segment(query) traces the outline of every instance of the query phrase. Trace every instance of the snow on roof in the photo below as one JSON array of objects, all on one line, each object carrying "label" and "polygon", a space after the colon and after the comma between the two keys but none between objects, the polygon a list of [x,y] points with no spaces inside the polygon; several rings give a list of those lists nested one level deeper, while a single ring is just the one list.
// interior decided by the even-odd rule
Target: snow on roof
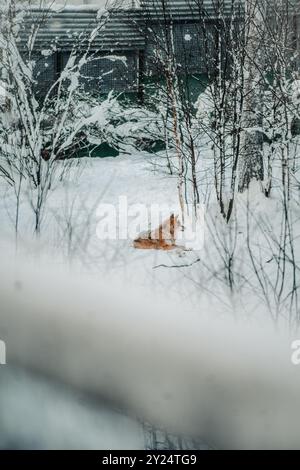
[{"label": "snow on roof", "polygon": [[[33,24],[38,25],[40,22],[35,43],[35,48],[46,49],[51,42],[59,48],[72,49],[75,40],[79,47],[84,48],[88,36],[94,29],[103,17],[102,13],[109,14],[98,32],[93,39],[92,47],[96,50],[111,51],[140,50],[145,48],[145,38],[142,30],[144,21],[161,21],[166,13],[170,18],[180,21],[195,21],[195,13],[191,8],[191,0],[165,0],[166,11],[162,9],[163,0],[140,0],[139,9],[135,6],[138,0],[98,0],[97,4],[94,0],[89,4],[81,4],[73,5],[74,0],[61,4],[62,0],[52,1],[50,14],[41,20],[41,10],[36,7],[29,10],[26,16],[22,33],[21,46],[26,48],[29,33]],[[214,0],[203,0],[201,4],[204,9],[205,16],[212,19],[216,17],[216,11],[214,5]],[[233,0],[223,0],[226,7],[225,13],[230,15],[228,8]],[[236,0],[236,5],[242,4],[243,0]]]},{"label": "snow on roof", "polygon": [[88,0],[68,0],[62,3],[61,0],[59,2],[51,1],[51,4],[49,5],[49,9],[55,11],[71,11],[95,11],[114,8],[121,9],[137,8],[139,5],[139,0],[93,0],[89,2]]},{"label": "snow on roof", "polygon": [[[26,47],[32,25],[39,25],[35,42],[35,47],[41,49],[47,49],[50,43],[66,49],[74,47],[74,40],[77,40],[78,47],[85,47],[85,41],[97,26],[103,17],[107,17],[102,26],[93,39],[92,47],[96,50],[112,51],[121,50],[138,50],[144,48],[144,37],[135,26],[135,21],[138,14],[136,9],[127,10],[121,9],[104,10],[99,7],[95,9],[94,5],[78,5],[75,8],[70,5],[60,10],[53,10],[44,18],[38,8],[29,10],[23,25],[21,39],[21,47]],[[116,5],[115,1],[111,4]],[[80,12],[77,16],[76,12]]]}]

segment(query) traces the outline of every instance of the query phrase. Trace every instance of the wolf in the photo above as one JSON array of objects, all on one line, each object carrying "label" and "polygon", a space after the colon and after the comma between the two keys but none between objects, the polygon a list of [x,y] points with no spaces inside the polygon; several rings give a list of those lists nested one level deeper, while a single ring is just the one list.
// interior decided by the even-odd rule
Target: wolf
[{"label": "wolf", "polygon": [[164,221],[157,229],[153,230],[149,230],[142,233],[139,237],[134,240],[134,247],[138,249],[147,249],[164,250],[166,251],[173,250],[180,247],[176,243],[177,233],[181,226],[178,215],[171,214],[169,218]]}]

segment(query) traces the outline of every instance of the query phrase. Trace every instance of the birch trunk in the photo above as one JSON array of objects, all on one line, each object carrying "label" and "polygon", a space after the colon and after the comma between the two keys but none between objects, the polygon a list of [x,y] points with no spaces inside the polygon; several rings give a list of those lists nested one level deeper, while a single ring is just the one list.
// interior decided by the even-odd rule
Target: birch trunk
[{"label": "birch trunk", "polygon": [[262,50],[260,42],[263,29],[263,6],[260,0],[247,0],[245,4],[245,42],[246,54],[244,66],[244,74],[245,80],[244,93],[245,99],[242,120],[242,125],[243,129],[241,147],[242,150],[241,159],[239,181],[239,191],[243,191],[248,188],[250,181],[254,179],[262,181],[264,178],[264,171],[262,151],[262,147],[263,141],[260,129],[262,125],[262,112],[261,108],[262,98],[262,81],[259,69],[257,65],[261,65],[261,69],[263,74],[263,59]]}]

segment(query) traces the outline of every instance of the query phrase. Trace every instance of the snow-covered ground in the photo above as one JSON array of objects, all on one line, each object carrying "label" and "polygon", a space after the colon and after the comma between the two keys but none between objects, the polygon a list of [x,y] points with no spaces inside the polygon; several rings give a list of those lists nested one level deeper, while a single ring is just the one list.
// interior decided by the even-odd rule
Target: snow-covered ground
[{"label": "snow-covered ground", "polygon": [[121,413],[112,406],[98,399],[92,399],[85,394],[77,390],[62,386],[44,377],[38,376],[22,369],[17,369],[8,365],[0,371],[0,449],[144,449],[144,443],[143,426],[137,421],[132,419]]},{"label": "snow-covered ground", "polygon": [[[119,229],[119,216],[125,208],[119,202],[125,199],[128,206],[141,204],[149,209],[151,205],[166,206],[165,212],[174,205],[178,207],[177,178],[168,174],[163,159],[143,152],[111,158],[83,158],[75,162],[62,182],[56,182],[50,191],[44,213],[40,237],[38,243],[34,234],[34,215],[24,187],[19,212],[18,251],[28,255],[28,262],[39,263],[44,254],[49,264],[49,254],[53,264],[68,265],[73,272],[82,272],[114,282],[148,290],[151,295],[170,299],[180,303],[186,308],[198,308],[199,301],[209,304],[214,314],[236,314],[237,309],[239,317],[253,315],[259,318],[269,313],[263,304],[262,294],[255,285],[257,281],[247,249],[248,235],[260,271],[266,269],[271,279],[276,267],[276,253],[282,232],[282,206],[280,188],[277,192],[275,177],[273,195],[269,200],[263,197],[259,183],[253,183],[249,192],[236,196],[235,211],[230,224],[225,224],[215,200],[213,185],[206,183],[212,180],[209,171],[210,152],[207,148],[202,154],[200,178],[204,181],[200,183],[201,199],[205,202],[204,241],[202,250],[193,251],[175,250],[168,252],[156,250],[138,250],[134,248],[132,239],[119,239],[117,230],[117,239],[100,239],[98,230],[104,214],[100,210],[103,205],[111,205],[116,211],[116,224]],[[6,251],[8,240],[14,252],[14,223],[16,207],[16,198],[13,189],[1,182],[0,197],[1,243]],[[295,240],[300,229],[298,200],[295,192],[292,199],[294,224],[293,228]],[[136,218],[131,215],[128,219],[128,228],[136,226]],[[148,228],[147,223],[143,221],[136,227],[142,231]],[[232,274],[235,285],[234,291],[230,290],[229,277]],[[232,257],[232,273],[228,271],[228,260]],[[295,244],[295,256],[299,257],[298,248]],[[207,171],[203,163],[203,158],[207,160]],[[244,296],[239,294],[247,294],[247,301]],[[200,308],[202,314],[207,314]]]},{"label": "snow-covered ground", "polygon": [[[185,299],[189,296],[190,282],[186,282],[185,289],[182,285],[185,275],[180,271],[158,267],[162,265],[183,265],[192,263],[199,255],[179,250],[168,252],[153,250],[135,250],[132,239],[100,240],[97,234],[97,228],[101,218],[99,208],[103,204],[112,204],[116,209],[118,217],[120,198],[126,198],[128,206],[135,204],[141,204],[150,208],[151,204],[164,205],[171,208],[178,205],[176,176],[170,176],[161,166],[161,161],[146,153],[142,153],[111,158],[97,159],[88,158],[80,160],[79,167],[75,165],[66,181],[57,184],[50,193],[47,204],[47,208],[42,227],[41,239],[39,243],[42,247],[41,253],[53,254],[55,262],[71,263],[72,270],[83,269],[88,272],[137,287],[149,287],[153,295],[175,296],[177,301]],[[15,195],[11,189],[2,186],[0,205],[1,232],[6,241],[14,239]],[[34,238],[33,227],[33,213],[25,193],[21,204],[19,237],[21,248],[31,253]],[[135,223],[135,217],[130,217],[129,226]],[[147,225],[141,225],[141,231],[147,229]]]},{"label": "snow-covered ground", "polygon": [[[268,329],[245,333],[242,319],[254,318],[264,324],[269,315],[260,293],[252,289],[255,279],[247,259],[246,207],[249,196],[255,216],[251,228],[251,239],[257,258],[270,277],[274,271],[265,234],[280,234],[281,221],[280,198],[264,199],[257,184],[252,185],[250,193],[238,196],[233,225],[225,225],[211,194],[213,188],[202,186],[208,209],[204,248],[198,252],[178,250],[170,252],[134,249],[132,240],[101,240],[97,234],[100,204],[109,204],[118,207],[120,197],[126,197],[128,204],[177,204],[176,177],[168,175],[159,159],[143,152],[113,158],[79,160],[63,181],[55,183],[49,194],[39,241],[35,241],[33,212],[24,189],[21,200],[17,258],[22,260],[21,268],[10,263],[15,256],[14,229],[15,193],[1,182],[0,214],[1,228],[3,315],[1,319],[8,333],[12,348],[15,362],[26,366],[26,372],[7,365],[1,376],[0,409],[2,431],[0,445],[4,447],[140,448],[144,446],[143,428],[136,416],[149,418],[159,426],[169,422],[175,429],[196,424],[204,440],[206,431],[226,446],[286,445],[292,441],[274,426],[274,409],[278,410],[277,419],[283,421],[294,414],[294,390],[298,390],[298,380],[290,362],[290,341],[276,341]],[[80,358],[88,365],[90,356],[103,375],[98,377],[92,367],[82,371],[71,353],[76,337],[92,347],[77,350]],[[90,327],[91,313],[97,310],[106,287],[115,309],[110,318],[102,307],[100,316],[93,317],[95,329]],[[98,391],[120,403],[120,407],[91,399],[87,391]],[[27,371],[36,368],[70,384],[70,389]],[[236,253],[233,272],[235,290],[230,292],[226,259]],[[138,311],[129,309],[123,298],[126,291],[138,297]],[[250,396],[242,390],[251,388],[257,379],[257,385]],[[276,356],[280,373],[270,366]],[[269,390],[279,390],[271,404]],[[285,404],[291,392],[290,409],[285,413]],[[266,435],[264,428],[271,425],[274,433]],[[26,346],[26,355],[19,344],[20,337]],[[234,319],[238,319],[239,330],[235,328]],[[260,413],[260,405],[269,411]],[[99,359],[93,356],[98,347]],[[290,429],[298,427],[294,420]],[[240,407],[236,416],[235,403]],[[297,223],[297,203],[294,216]],[[295,238],[299,226],[295,223]],[[48,315],[48,307],[54,315]]]},{"label": "snow-covered ground", "polygon": [[[20,225],[18,241],[18,256],[23,256],[38,272],[40,264],[59,271],[67,265],[72,273],[87,275],[105,282],[143,290],[149,297],[149,301],[154,300],[155,295],[186,301],[187,292],[183,295],[182,283],[184,278],[180,272],[155,268],[161,264],[173,264],[186,258],[180,250],[172,254],[153,250],[139,251],[133,248],[132,240],[100,240],[97,234],[97,225],[100,219],[97,211],[100,204],[112,204],[117,207],[120,197],[126,197],[128,204],[176,204],[176,179],[169,176],[157,166],[154,158],[146,153],[115,158],[95,159],[81,159],[78,166],[74,165],[66,181],[58,184],[50,193],[39,242],[35,241],[33,230],[33,213],[24,191],[20,211]],[[9,364],[9,351],[8,347],[8,365],[1,369],[0,415],[1,419],[0,448],[107,448],[114,449],[145,448],[147,436],[141,423],[117,411],[114,406],[90,399],[86,394],[61,386],[50,380],[22,369],[17,369]],[[14,237],[15,195],[12,189],[2,183],[0,204],[1,238],[2,252],[10,251],[13,257],[15,252]],[[37,290],[40,283],[37,278]]]}]

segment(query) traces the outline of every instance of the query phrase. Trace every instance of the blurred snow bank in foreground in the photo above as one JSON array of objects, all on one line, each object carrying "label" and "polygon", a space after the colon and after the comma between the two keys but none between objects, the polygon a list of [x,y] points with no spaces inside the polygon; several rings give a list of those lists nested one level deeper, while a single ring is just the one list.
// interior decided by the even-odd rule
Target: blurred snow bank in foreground
[{"label": "blurred snow bank in foreground", "polygon": [[0,293],[1,298],[0,325],[1,338],[7,344],[7,361],[9,366],[15,364],[29,370],[35,370],[70,386],[76,391],[81,391],[110,401],[130,414],[176,433],[200,436],[217,447],[234,448],[299,448],[299,430],[300,414],[298,403],[300,388],[300,371],[291,364],[290,338],[276,333],[266,326],[238,324],[228,318],[216,320],[208,305],[200,305],[207,315],[201,316],[198,312],[184,311],[164,300],[151,304],[151,292],[124,291],[121,285],[106,285],[104,278],[91,278],[87,276],[73,276],[63,269],[53,269],[45,262],[30,266],[19,259],[15,264],[10,257],[2,255]]}]

